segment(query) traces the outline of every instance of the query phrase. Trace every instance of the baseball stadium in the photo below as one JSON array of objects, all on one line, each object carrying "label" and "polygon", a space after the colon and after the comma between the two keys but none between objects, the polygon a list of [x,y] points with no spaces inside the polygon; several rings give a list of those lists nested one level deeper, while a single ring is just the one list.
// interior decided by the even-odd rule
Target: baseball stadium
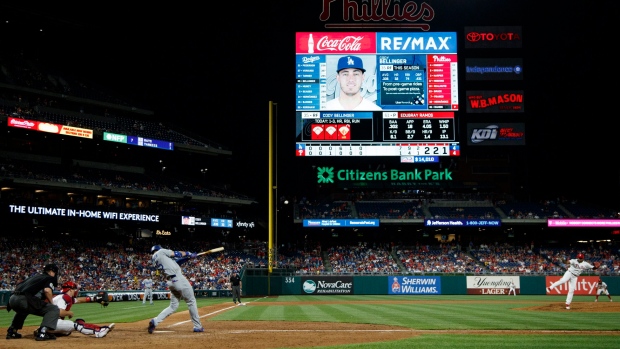
[{"label": "baseball stadium", "polygon": [[[620,205],[620,168],[612,153],[615,131],[602,116],[610,108],[570,92],[576,81],[602,82],[594,67],[603,60],[597,50],[575,47],[575,41],[599,47],[611,40],[611,22],[619,6],[609,0],[577,10],[526,1],[457,1],[272,0],[248,4],[204,4],[208,9],[106,6],[87,13],[73,5],[8,3],[0,5],[5,18],[0,34],[0,235],[0,333],[7,335],[1,348],[18,349],[46,345],[112,349],[156,347],[266,349],[291,348],[605,348],[620,340]],[[577,30],[573,24],[585,19],[596,23]]]}]

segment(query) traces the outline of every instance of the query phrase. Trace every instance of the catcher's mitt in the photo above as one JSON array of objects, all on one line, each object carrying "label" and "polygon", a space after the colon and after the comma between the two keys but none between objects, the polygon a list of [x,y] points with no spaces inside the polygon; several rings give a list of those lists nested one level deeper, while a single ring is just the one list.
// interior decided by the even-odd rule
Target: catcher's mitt
[{"label": "catcher's mitt", "polygon": [[108,293],[104,291],[100,291],[93,297],[93,301],[101,304],[102,307],[106,307],[110,304],[109,303]]}]

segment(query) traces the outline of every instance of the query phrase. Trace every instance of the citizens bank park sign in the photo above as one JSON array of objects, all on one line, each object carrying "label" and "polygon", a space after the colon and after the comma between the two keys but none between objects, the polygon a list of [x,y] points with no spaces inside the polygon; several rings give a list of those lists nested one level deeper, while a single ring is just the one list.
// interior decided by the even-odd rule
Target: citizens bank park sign
[{"label": "citizens bank park sign", "polygon": [[390,169],[378,171],[372,171],[356,169],[337,169],[333,167],[316,167],[317,184],[332,184],[341,181],[358,181],[377,182],[400,181],[410,181],[414,182],[418,181],[422,182],[427,181],[453,181],[452,172],[448,169],[444,169],[437,171],[430,169],[415,169],[408,171],[403,171],[395,169]]}]

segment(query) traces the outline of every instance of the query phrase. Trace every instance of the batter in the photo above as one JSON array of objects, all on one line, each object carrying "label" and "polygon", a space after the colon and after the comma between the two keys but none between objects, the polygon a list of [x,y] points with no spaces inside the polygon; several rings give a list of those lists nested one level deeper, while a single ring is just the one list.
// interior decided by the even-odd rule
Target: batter
[{"label": "batter", "polygon": [[182,272],[181,268],[175,259],[186,257],[196,258],[196,253],[184,251],[175,251],[163,248],[159,245],[155,245],[151,248],[152,256],[152,263],[163,272],[163,276],[167,279],[167,285],[171,292],[170,301],[170,305],[161,312],[157,317],[149,321],[148,333],[152,334],[158,324],[177,310],[182,299],[186,302],[193,325],[193,332],[204,332],[197,308],[194,291],[192,286]]}]

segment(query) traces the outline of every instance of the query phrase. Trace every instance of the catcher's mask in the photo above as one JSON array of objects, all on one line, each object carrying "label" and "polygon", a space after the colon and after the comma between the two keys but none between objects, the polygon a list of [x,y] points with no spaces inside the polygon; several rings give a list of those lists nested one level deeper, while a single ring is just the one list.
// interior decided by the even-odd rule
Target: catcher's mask
[{"label": "catcher's mask", "polygon": [[78,287],[75,283],[71,281],[66,281],[68,282],[63,283],[61,287],[62,287],[62,293],[65,293],[72,289],[77,290],[78,288]]}]

